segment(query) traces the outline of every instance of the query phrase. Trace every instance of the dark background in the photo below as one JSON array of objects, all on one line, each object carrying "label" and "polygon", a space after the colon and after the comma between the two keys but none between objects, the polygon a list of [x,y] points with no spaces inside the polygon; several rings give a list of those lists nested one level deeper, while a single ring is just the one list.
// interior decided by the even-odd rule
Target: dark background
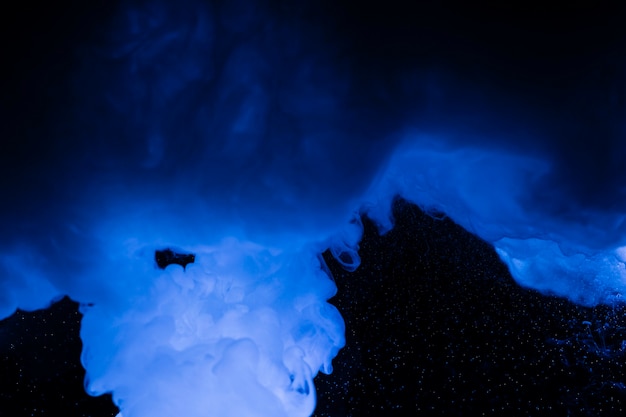
[{"label": "dark background", "polygon": [[[580,307],[563,300],[517,287],[490,245],[463,231],[446,218],[434,218],[399,200],[394,203],[395,229],[381,237],[367,220],[360,252],[363,262],[358,271],[346,273],[324,254],[338,286],[338,295],[332,299],[346,321],[347,344],[335,361],[332,376],[318,375],[318,416],[419,415],[623,415],[626,395],[623,367],[625,335],[622,306]],[[490,146],[524,150],[535,149],[551,154],[559,167],[554,181],[577,186],[564,188],[571,198],[588,206],[623,208],[625,110],[626,106],[624,5],[620,2],[572,2],[565,6],[514,1],[494,6],[483,2],[407,2],[395,1],[327,2],[311,10],[311,22],[326,27],[327,40],[345,61],[354,86],[353,101],[378,113],[383,130],[408,121],[434,131],[490,132],[479,139]],[[66,95],[75,64],[75,47],[94,36],[116,9],[117,2],[21,2],[0,18],[0,45],[3,55],[0,102],[1,107],[0,184],[6,196],[17,199],[32,185],[15,164],[44,162],[47,149],[55,145],[42,139],[60,109],[72,99]],[[113,416],[117,412],[108,397],[88,398],[82,387],[83,372],[80,362],[79,315],[76,304],[65,299],[49,309],[32,313],[20,312],[0,322],[1,359],[0,416],[22,416],[60,414],[70,416]],[[537,132],[536,136],[499,142],[494,134],[522,130]],[[284,2],[269,2],[270,6],[282,11]]]}]

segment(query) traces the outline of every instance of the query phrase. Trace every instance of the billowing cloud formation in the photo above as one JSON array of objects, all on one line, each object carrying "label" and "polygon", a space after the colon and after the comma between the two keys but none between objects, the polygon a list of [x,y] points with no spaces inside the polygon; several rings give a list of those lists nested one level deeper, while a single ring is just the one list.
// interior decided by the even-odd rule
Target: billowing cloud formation
[{"label": "billowing cloud formation", "polygon": [[381,225],[383,229],[391,227],[391,220],[388,216],[388,200],[398,193],[421,205],[427,210],[446,214],[464,227],[492,243],[520,284],[566,297],[583,304],[592,305],[602,302],[615,302],[621,299],[626,281],[626,272],[623,253],[623,214],[607,210],[598,211],[581,204],[576,206],[579,211],[568,218],[559,213],[551,213],[532,196],[544,188],[553,168],[549,160],[494,150],[475,148],[442,149],[426,140],[410,137],[408,146],[401,146],[388,165],[388,169],[372,187],[369,200],[379,202],[371,206],[369,212]]},{"label": "billowing cloud formation", "polygon": [[[2,102],[8,109],[0,155],[0,185],[10,204],[0,206],[3,239],[0,243],[0,316],[10,315],[17,307],[36,310],[65,293],[84,304],[83,341],[88,390],[94,394],[111,391],[124,417],[171,415],[172,410],[185,415],[310,415],[314,406],[313,375],[331,370],[330,361],[343,344],[343,322],[328,300],[336,290],[317,254],[328,247],[347,268],[358,267],[359,212],[371,215],[384,229],[393,226],[388,213],[391,198],[398,193],[426,208],[440,211],[493,244],[520,283],[590,304],[619,299],[624,289],[624,137],[625,129],[623,60],[623,36],[609,30],[620,26],[619,13],[567,12],[554,28],[549,9],[530,32],[512,21],[495,23],[484,16],[426,6],[414,10],[392,1],[382,11],[368,4],[306,5],[237,1],[214,2],[154,0],[61,11],[63,20],[46,19],[39,33],[6,48],[15,65]],[[195,265],[157,270],[153,251],[174,246],[197,254]]]},{"label": "billowing cloud formation", "polygon": [[296,254],[227,239],[217,247],[196,247],[196,262],[187,266],[172,265],[163,272],[155,270],[148,261],[144,271],[118,272],[116,279],[131,280],[139,292],[122,303],[99,303],[85,308],[81,334],[85,346],[82,358],[88,372],[87,388],[92,394],[112,393],[124,416],[137,416],[183,414],[188,416],[217,415],[246,415],[309,416],[315,407],[315,393],[312,379],[319,369],[327,373],[332,370],[331,360],[343,344],[343,322],[336,309],[325,301],[334,294],[335,285],[323,271],[311,250]]}]

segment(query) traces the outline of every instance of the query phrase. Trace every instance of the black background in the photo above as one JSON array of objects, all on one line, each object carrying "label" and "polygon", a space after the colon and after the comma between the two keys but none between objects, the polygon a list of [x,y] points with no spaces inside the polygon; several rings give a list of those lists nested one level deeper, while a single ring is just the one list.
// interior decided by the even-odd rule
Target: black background
[{"label": "black background", "polygon": [[[342,270],[325,254],[340,291],[332,300],[346,321],[347,344],[335,361],[332,376],[319,375],[317,416],[421,415],[623,415],[626,392],[623,380],[624,332],[621,306],[608,306],[591,309],[517,287],[491,246],[455,226],[450,220],[430,217],[401,201],[395,201],[396,228],[381,238],[368,220],[361,246],[362,266],[352,274]],[[393,1],[327,2],[310,15],[313,22],[327,26],[328,40],[347,59],[359,101],[377,109],[388,109],[387,124],[412,118],[424,127],[459,130],[500,132],[525,128],[539,133],[535,142],[515,141],[491,146],[543,149],[561,163],[560,180],[578,184],[570,193],[588,205],[625,207],[620,186],[625,166],[621,156],[626,100],[624,6],[619,2],[571,2],[564,6],[518,2],[494,5],[483,2],[405,2]],[[16,193],[30,186],[27,178],[15,178],[12,163],[23,162],[34,145],[44,150],[50,143],[19,138],[40,137],[56,114],[75,64],[74,46],[93,36],[115,11],[116,2],[20,2],[2,16],[0,43],[3,56],[0,103],[2,111],[2,188]],[[117,412],[108,397],[90,398],[83,392],[78,332],[80,316],[75,304],[65,299],[48,310],[29,313],[19,311],[0,323],[1,357],[0,416],[22,416],[60,414],[70,416],[113,416]],[[425,85],[438,86],[433,93]],[[269,2],[280,9],[282,2]]]}]

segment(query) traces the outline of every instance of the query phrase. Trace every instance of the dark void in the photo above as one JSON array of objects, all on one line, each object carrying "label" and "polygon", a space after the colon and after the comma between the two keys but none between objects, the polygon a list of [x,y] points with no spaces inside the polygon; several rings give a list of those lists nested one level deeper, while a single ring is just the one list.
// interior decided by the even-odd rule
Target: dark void
[{"label": "dark void", "polygon": [[184,253],[176,252],[169,248],[161,250],[155,250],[155,260],[157,265],[160,269],[164,269],[168,266],[174,264],[181,265],[185,269],[188,264],[194,263],[195,259],[195,254],[189,253]]}]

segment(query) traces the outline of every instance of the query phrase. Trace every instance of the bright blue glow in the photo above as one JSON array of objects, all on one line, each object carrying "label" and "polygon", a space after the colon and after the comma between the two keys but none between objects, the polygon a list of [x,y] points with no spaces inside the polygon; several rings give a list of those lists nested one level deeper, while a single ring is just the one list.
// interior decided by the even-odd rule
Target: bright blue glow
[{"label": "bright blue glow", "polygon": [[[217,415],[252,415],[309,416],[315,407],[315,393],[312,379],[319,370],[328,373],[332,370],[331,361],[344,343],[343,321],[335,308],[325,301],[335,293],[335,285],[323,271],[313,251],[308,248],[299,252],[274,248],[228,239],[213,247],[193,247],[197,260],[185,270],[176,264],[163,271],[156,270],[146,261],[144,271],[117,271],[115,280],[134,282],[136,295],[109,303],[100,301],[92,307],[85,307],[81,335],[85,344],[82,359],[88,371],[87,390],[95,395],[111,391],[124,416],[173,415],[202,416],[209,411]],[[143,264],[140,257],[135,259],[135,264]]]},{"label": "bright blue glow", "polygon": [[[14,161],[11,173],[25,182],[2,182],[4,194],[16,196],[14,206],[3,208],[0,262],[0,316],[7,316],[17,308],[38,309],[65,293],[85,304],[82,333],[88,392],[95,394],[111,392],[124,417],[195,416],[310,416],[316,403],[313,378],[319,371],[330,372],[332,359],[344,343],[343,320],[327,301],[336,291],[317,255],[328,247],[347,269],[359,267],[358,244],[363,229],[355,214],[366,211],[384,230],[391,227],[390,201],[397,193],[427,209],[437,209],[493,244],[520,284],[559,294],[585,304],[612,301],[624,292],[626,251],[622,210],[600,198],[591,202],[567,186],[572,163],[581,157],[538,145],[546,137],[515,139],[512,146],[500,139],[501,129],[485,128],[484,138],[454,129],[444,115],[425,124],[421,114],[390,127],[383,106],[368,108],[344,65],[344,58],[297,9],[277,11],[233,1],[222,5],[162,0],[122,8],[101,34],[77,48],[77,68],[73,78],[72,105],[61,111],[54,139],[40,138],[45,157]],[[197,254],[197,261],[185,271],[174,265],[160,272],[153,263],[154,250],[173,245]],[[580,176],[604,184],[604,198],[621,182],[598,176],[594,166],[582,163]]]}]

